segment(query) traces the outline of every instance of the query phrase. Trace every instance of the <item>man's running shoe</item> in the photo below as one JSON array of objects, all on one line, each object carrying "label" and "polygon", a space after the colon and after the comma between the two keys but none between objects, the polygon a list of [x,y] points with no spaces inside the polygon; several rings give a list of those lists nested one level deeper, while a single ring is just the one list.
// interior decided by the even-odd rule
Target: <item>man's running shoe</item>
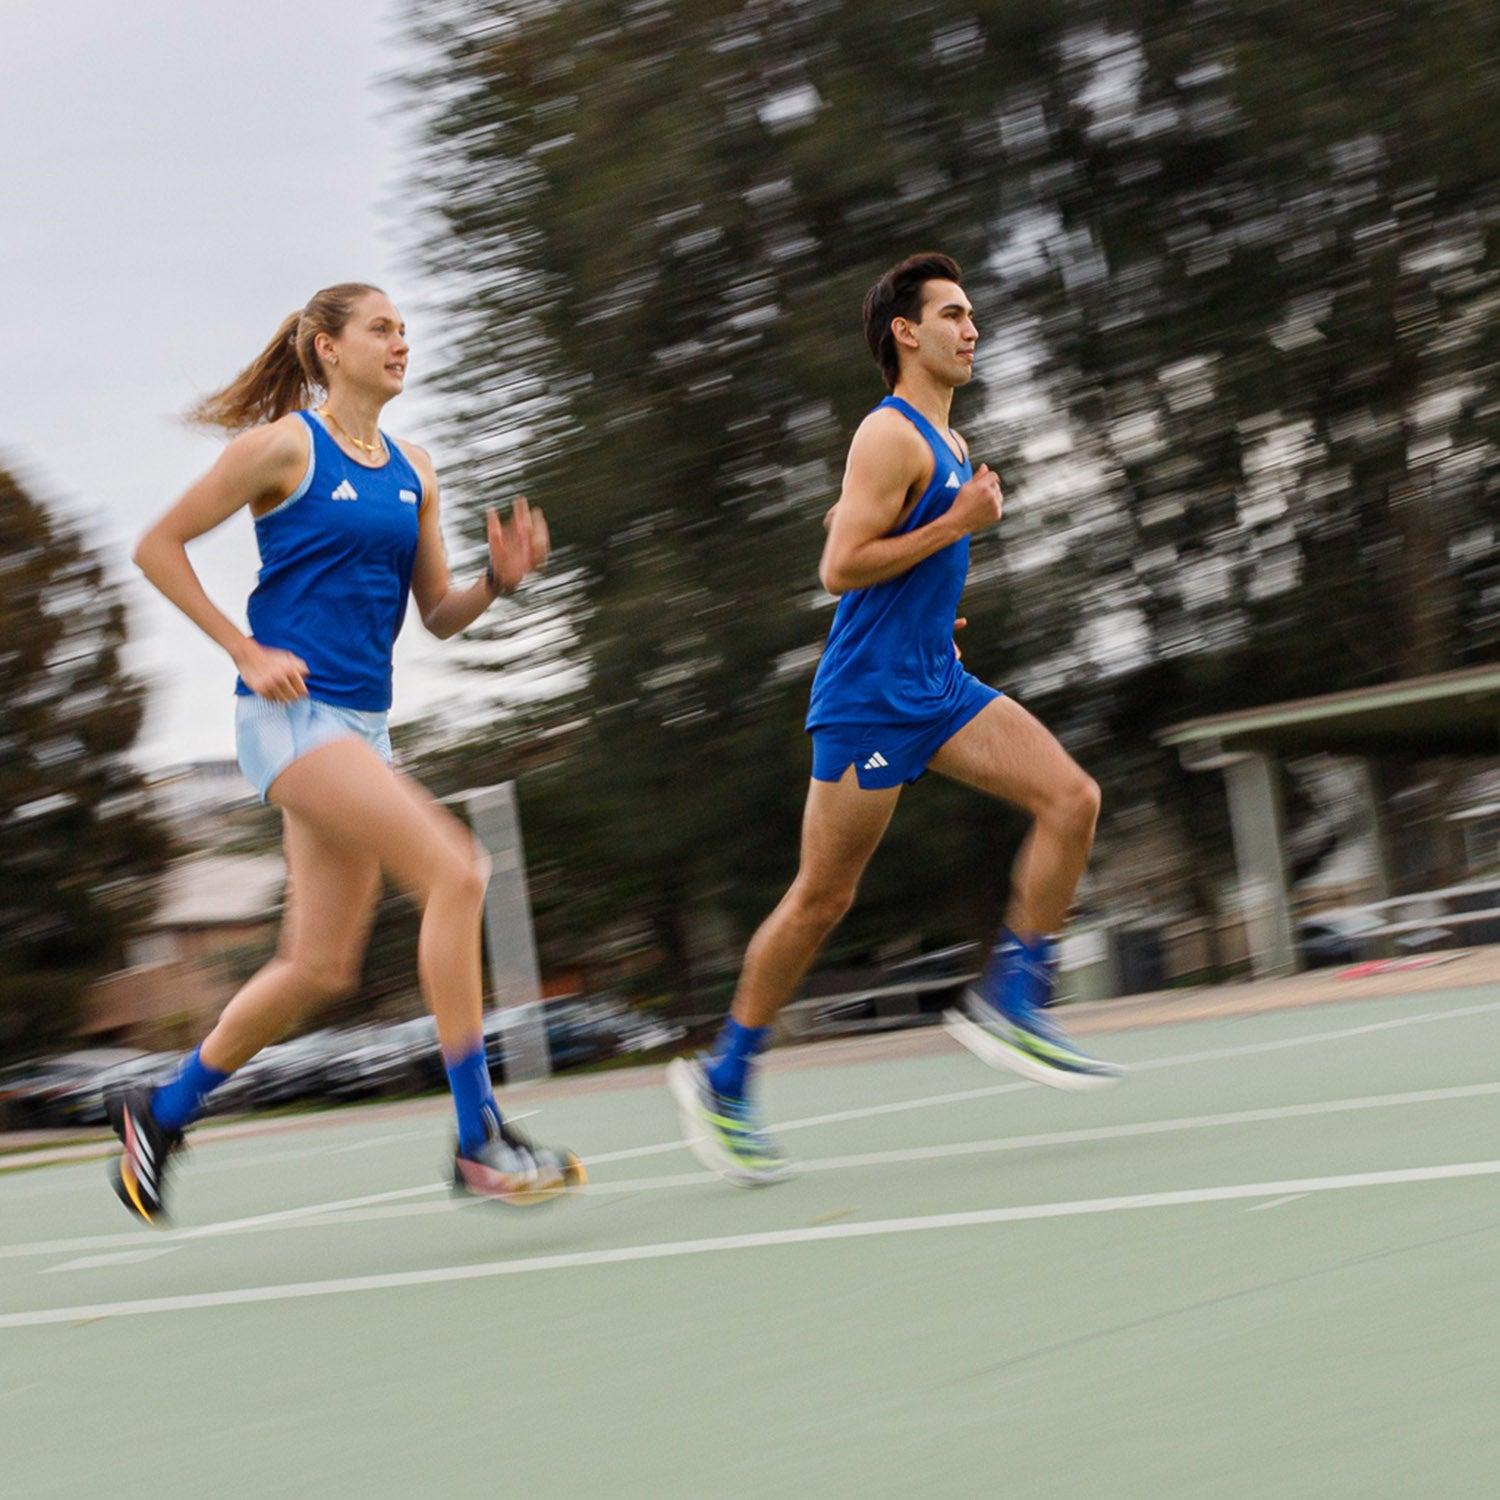
[{"label": "man's running shoe", "polygon": [[798,1164],[783,1151],[768,1131],[756,1105],[749,1097],[735,1098],[716,1093],[700,1060],[677,1058],[667,1066],[667,1082],[677,1104],[685,1138],[699,1161],[736,1186],[749,1187],[779,1183],[797,1174]]},{"label": "man's running shoe", "polygon": [[165,1222],[164,1189],[170,1158],[182,1147],[183,1132],[161,1126],[151,1113],[150,1105],[153,1089],[147,1085],[111,1093],[106,1099],[106,1112],[110,1125],[123,1142],[123,1151],[111,1167],[112,1186],[126,1207],[143,1221],[153,1225]]},{"label": "man's running shoe", "polygon": [[949,1034],[988,1065],[1010,1069],[1031,1080],[1064,1090],[1085,1091],[1112,1086],[1123,1077],[1124,1069],[1087,1054],[1072,1041],[1046,1011],[1052,1000],[1054,957],[1050,942],[1027,945],[1007,933],[997,949],[990,973],[965,992],[963,1009],[946,1011],[943,1022]]},{"label": "man's running shoe", "polygon": [[454,1191],[525,1207],[551,1200],[566,1191],[586,1185],[587,1173],[578,1157],[571,1151],[546,1147],[532,1142],[506,1122],[493,1126],[485,1143],[469,1156],[455,1149],[453,1172]]}]

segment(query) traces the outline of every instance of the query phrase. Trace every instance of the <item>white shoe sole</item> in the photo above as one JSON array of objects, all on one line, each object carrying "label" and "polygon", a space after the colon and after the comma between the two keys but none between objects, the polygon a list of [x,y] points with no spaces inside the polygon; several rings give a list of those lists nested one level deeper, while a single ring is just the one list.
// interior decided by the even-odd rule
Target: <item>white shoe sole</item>
[{"label": "white shoe sole", "polygon": [[961,1011],[951,1009],[943,1013],[943,1027],[952,1038],[990,1067],[1012,1071],[1033,1082],[1071,1092],[1092,1092],[1116,1086],[1123,1078],[1123,1071],[1079,1072],[1047,1065],[1021,1048],[996,1037]]},{"label": "white shoe sole", "polygon": [[797,1164],[789,1162],[780,1170],[758,1173],[750,1171],[726,1153],[701,1120],[699,1097],[692,1066],[686,1059],[678,1058],[669,1063],[666,1072],[666,1082],[677,1106],[683,1135],[687,1145],[700,1163],[731,1184],[743,1188],[761,1187],[784,1181],[798,1174]]}]

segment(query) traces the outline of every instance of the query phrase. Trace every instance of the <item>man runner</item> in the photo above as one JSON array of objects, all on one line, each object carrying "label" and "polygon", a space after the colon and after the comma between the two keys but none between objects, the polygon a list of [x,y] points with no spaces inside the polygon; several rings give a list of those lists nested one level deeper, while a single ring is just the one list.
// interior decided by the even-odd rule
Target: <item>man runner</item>
[{"label": "man runner", "polygon": [[984,464],[975,472],[965,442],[948,425],[953,392],[971,379],[977,331],[956,262],[931,252],[905,259],[874,283],[863,304],[866,337],[891,393],[863,420],[851,444],[841,494],[830,515],[819,577],[841,599],[815,676],[806,726],[814,743],[797,878],[749,943],[729,1017],[708,1057],[674,1060],[667,1073],[688,1140],[701,1160],[732,1182],[747,1186],[779,1181],[796,1169],[766,1128],[749,1086],[753,1061],[769,1040],[771,1024],[854,899],[862,873],[886,830],[903,786],[931,770],[1022,808],[1034,820],[1014,863],[1004,925],[982,977],[945,1021],[952,1035],[985,1061],[1059,1088],[1091,1089],[1114,1083],[1122,1071],[1079,1050],[1048,1015],[1055,963],[1054,935],[1063,925],[1091,849],[1100,790],[1031,713],[964,670],[951,638],[973,533],[999,522],[1003,508],[999,480]]}]

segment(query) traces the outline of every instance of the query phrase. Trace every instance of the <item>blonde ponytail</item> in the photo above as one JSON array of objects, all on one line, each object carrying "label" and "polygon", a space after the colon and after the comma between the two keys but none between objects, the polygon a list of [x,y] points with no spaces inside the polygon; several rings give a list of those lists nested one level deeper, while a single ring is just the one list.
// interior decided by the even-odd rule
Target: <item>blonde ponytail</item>
[{"label": "blonde ponytail", "polygon": [[203,398],[186,415],[190,423],[221,428],[234,432],[267,422],[311,404],[327,387],[326,375],[316,350],[315,339],[321,332],[337,338],[360,298],[379,289],[365,283],[343,283],[318,291],[304,308],[287,316],[259,356],[222,389]]}]

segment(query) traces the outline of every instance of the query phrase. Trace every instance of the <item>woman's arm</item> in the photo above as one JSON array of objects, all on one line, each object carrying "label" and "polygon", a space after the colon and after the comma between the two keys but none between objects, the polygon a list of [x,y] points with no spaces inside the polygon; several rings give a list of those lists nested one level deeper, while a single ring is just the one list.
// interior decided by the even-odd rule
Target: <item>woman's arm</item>
[{"label": "woman's arm", "polygon": [[412,576],[412,590],[424,627],[443,640],[463,630],[482,614],[499,594],[512,592],[525,576],[543,566],[550,549],[550,539],[544,515],[518,496],[509,521],[502,523],[493,508],[485,513],[493,586],[486,574],[465,587],[453,586],[439,523],[439,484],[429,456],[419,446],[403,444],[402,449],[415,466],[422,482],[424,498],[419,523],[418,549]]},{"label": "woman's arm", "polygon": [[305,695],[306,664],[292,653],[261,646],[231,621],[207,596],[188,557],[185,544],[211,530],[247,504],[258,508],[278,503],[294,491],[306,469],[310,437],[300,419],[290,415],[274,423],[249,430],[232,440],[209,471],[187,489],[179,500],[148,529],[135,548],[132,558],[149,582],[231,657],[247,686],[259,696],[285,701]]}]

